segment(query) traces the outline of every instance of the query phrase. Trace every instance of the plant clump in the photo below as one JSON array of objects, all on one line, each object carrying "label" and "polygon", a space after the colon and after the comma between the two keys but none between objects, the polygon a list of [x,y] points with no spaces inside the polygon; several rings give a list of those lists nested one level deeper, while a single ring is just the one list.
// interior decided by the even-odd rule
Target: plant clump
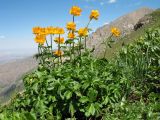
[{"label": "plant clump", "polygon": [[[37,57],[39,61],[39,65],[37,70],[25,76],[23,80],[25,88],[24,92],[19,94],[12,100],[10,105],[4,106],[0,111],[0,119],[8,120],[12,119],[13,120],[37,120],[63,120],[67,119],[74,120],[113,120],[118,119],[123,120],[127,119],[132,120],[142,119],[146,120],[151,119],[157,120],[160,119],[160,86],[159,88],[160,80],[160,75],[159,77],[160,69],[160,29],[155,29],[147,31],[144,38],[139,38],[134,44],[123,46],[116,58],[112,61],[105,59],[105,54],[103,59],[94,58],[91,53],[91,50],[87,49],[86,42],[90,29],[88,27],[91,20],[93,19],[97,20],[99,16],[99,12],[96,9],[91,12],[87,26],[77,29],[74,21],[76,16],[80,16],[82,11],[78,6],[73,6],[70,11],[70,13],[73,17],[72,22],[68,22],[66,26],[68,34],[68,38],[65,40],[63,36],[64,32],[64,29],[59,27],[48,27],[44,28],[38,27],[33,27],[33,32],[36,36],[35,40],[38,45],[38,52]],[[107,41],[103,41],[106,47],[112,47],[112,43],[119,37],[121,32],[118,28],[115,27],[111,29],[111,34]],[[52,46],[54,41],[57,45],[57,49],[53,50]],[[83,39],[85,43],[81,43]],[[48,40],[48,35],[51,38]]]}]

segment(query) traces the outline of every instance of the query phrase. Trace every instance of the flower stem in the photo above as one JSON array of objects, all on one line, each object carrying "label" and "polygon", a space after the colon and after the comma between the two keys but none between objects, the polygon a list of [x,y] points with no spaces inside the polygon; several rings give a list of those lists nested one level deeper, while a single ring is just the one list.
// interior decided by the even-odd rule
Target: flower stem
[{"label": "flower stem", "polygon": [[105,42],[105,39],[103,42],[105,45],[105,49],[103,58],[105,58],[107,50],[108,45],[109,47],[108,43],[110,42],[113,35],[112,33]]},{"label": "flower stem", "polygon": [[[46,38],[45,37],[46,40],[47,50],[48,52],[49,48],[49,45]],[[48,60],[49,59],[49,55],[47,51],[48,56]]]},{"label": "flower stem", "polygon": [[[74,59],[75,55],[74,55],[74,48],[75,46],[74,45],[75,45],[73,40],[73,59]],[[74,40],[74,39],[73,39]]]},{"label": "flower stem", "polygon": [[86,45],[87,47],[86,42],[86,36],[85,39],[85,52],[86,50]]},{"label": "flower stem", "polygon": [[72,62],[72,47],[70,42],[69,46],[70,44],[70,59]]},{"label": "flower stem", "polygon": [[46,38],[44,39],[46,39],[46,43],[47,47],[47,49],[49,45]]},{"label": "flower stem", "polygon": [[[73,60],[75,56],[74,53],[74,37],[73,39]],[[73,23],[75,20],[75,16],[73,14]],[[74,34],[74,31],[72,31],[72,34]],[[72,53],[71,52],[71,54],[72,54]]]},{"label": "flower stem", "polygon": [[106,48],[105,50],[103,59],[104,58],[105,58],[107,50]]},{"label": "flower stem", "polygon": [[[40,51],[40,44],[38,44],[38,54],[37,59],[39,59]],[[41,57],[40,59],[40,64],[41,62]]]},{"label": "flower stem", "polygon": [[[58,58],[58,65],[59,63],[60,61],[62,65],[62,61],[61,52],[60,55]],[[58,46],[58,52],[60,52],[60,35],[59,33],[59,37]]]},{"label": "flower stem", "polygon": [[[88,27],[92,19],[90,19],[86,27],[87,29],[88,32]],[[85,52],[86,50],[86,36],[85,38]]]},{"label": "flower stem", "polygon": [[74,16],[73,14],[73,23],[75,21]]},{"label": "flower stem", "polygon": [[44,63],[43,52],[41,49],[41,46],[43,45],[39,45],[39,55],[41,55],[40,58],[40,62],[41,64]]},{"label": "flower stem", "polygon": [[52,55],[52,43],[53,45],[52,40],[52,34],[50,35],[51,39],[51,57]]},{"label": "flower stem", "polygon": [[80,55],[80,67],[82,63],[82,59],[81,56],[82,58],[81,53],[81,36],[80,39],[79,43]]},{"label": "flower stem", "polygon": [[38,44],[38,56],[40,53],[40,44]]},{"label": "flower stem", "polygon": [[79,46],[80,54],[80,58],[81,56],[81,38],[80,36]]},{"label": "flower stem", "polygon": [[90,19],[86,27],[87,29],[92,19]]}]

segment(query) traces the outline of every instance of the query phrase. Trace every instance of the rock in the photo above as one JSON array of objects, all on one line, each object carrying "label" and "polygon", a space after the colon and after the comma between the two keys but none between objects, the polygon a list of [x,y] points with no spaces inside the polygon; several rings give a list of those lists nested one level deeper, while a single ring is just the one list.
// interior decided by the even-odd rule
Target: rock
[{"label": "rock", "polygon": [[113,21],[109,24],[103,26],[99,28],[93,33],[90,35],[89,36],[87,40],[87,47],[91,49],[92,49],[94,45],[95,46],[95,50],[93,54],[93,55],[97,57],[104,52],[104,45],[100,44],[102,43],[104,39],[108,38],[110,35],[110,30],[112,27],[116,27],[120,29],[122,32],[122,36],[124,36],[134,30],[135,25],[137,24],[140,19],[141,19],[146,15],[153,12],[153,9],[146,8],[142,8],[140,9],[139,9],[135,11],[125,15]]},{"label": "rock", "polygon": [[152,18],[150,17],[152,16],[146,16],[142,18],[138,21],[138,22],[134,27],[134,29],[135,31],[142,27],[143,26],[149,23]]}]

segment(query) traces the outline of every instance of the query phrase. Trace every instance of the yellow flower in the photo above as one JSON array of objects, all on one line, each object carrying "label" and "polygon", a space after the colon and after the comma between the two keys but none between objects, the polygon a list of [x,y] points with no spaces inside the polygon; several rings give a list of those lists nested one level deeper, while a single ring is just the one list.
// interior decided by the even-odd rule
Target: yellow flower
[{"label": "yellow flower", "polygon": [[99,11],[97,10],[92,10],[90,15],[90,19],[93,19],[97,20],[99,16]]},{"label": "yellow flower", "polygon": [[33,34],[40,34],[41,28],[42,27],[33,27],[32,30]]},{"label": "yellow flower", "polygon": [[58,34],[57,27],[56,27],[52,29],[52,33],[54,34]]},{"label": "yellow flower", "polygon": [[75,38],[75,34],[71,32],[69,33],[68,34],[68,38],[70,39],[74,39]]},{"label": "yellow flower", "polygon": [[55,28],[51,26],[49,27],[47,27],[46,30],[48,34],[55,34]]},{"label": "yellow flower", "polygon": [[78,33],[80,37],[85,36],[89,35],[88,34],[88,29],[86,28],[80,28],[78,31]]},{"label": "yellow flower", "polygon": [[82,11],[80,7],[76,6],[73,6],[70,10],[70,14],[74,16],[80,16]]},{"label": "yellow flower", "polygon": [[120,30],[118,28],[114,27],[111,29],[111,32],[114,36],[119,37],[120,35]]},{"label": "yellow flower", "polygon": [[59,44],[64,44],[64,37],[59,37],[61,38],[57,37],[56,37],[54,41]]},{"label": "yellow flower", "polygon": [[46,36],[44,35],[36,35],[35,39],[34,39],[36,43],[38,43],[42,45],[43,45],[46,40]]},{"label": "yellow flower", "polygon": [[67,29],[70,30],[75,30],[76,28],[76,24],[73,22],[68,22],[66,26]]},{"label": "yellow flower", "polygon": [[64,34],[65,33],[63,28],[56,27],[54,32],[57,34]]},{"label": "yellow flower", "polygon": [[63,52],[60,50],[56,50],[55,52],[54,50],[54,55],[58,56],[58,57],[63,55]]},{"label": "yellow flower", "polygon": [[47,28],[41,28],[40,33],[38,34],[44,35],[48,35],[48,31]]}]

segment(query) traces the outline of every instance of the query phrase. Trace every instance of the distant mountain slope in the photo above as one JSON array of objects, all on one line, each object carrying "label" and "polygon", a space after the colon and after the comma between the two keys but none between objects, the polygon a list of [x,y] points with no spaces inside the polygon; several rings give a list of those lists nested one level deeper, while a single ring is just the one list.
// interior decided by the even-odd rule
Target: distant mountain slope
[{"label": "distant mountain slope", "polygon": [[27,58],[19,60],[16,61],[3,64],[0,64],[0,101],[1,103],[1,98],[9,95],[16,89],[18,88],[16,87],[20,87],[20,89],[23,85],[22,84],[22,80],[19,79],[21,79],[23,75],[32,70],[36,68],[37,67],[37,63],[36,60],[31,57],[29,58]]},{"label": "distant mountain slope", "polygon": [[[122,43],[125,42],[126,44],[133,40],[137,37],[137,33],[139,33],[139,36],[142,33],[144,33],[144,31],[140,31],[140,29],[137,29],[137,31],[134,30],[138,22],[143,19],[146,15],[150,15],[152,17],[152,13],[154,13],[154,10],[149,8],[142,8],[123,16],[119,18],[107,25],[105,25],[96,30],[97,31],[90,35],[87,41],[87,47],[90,48],[95,47],[94,55],[97,57],[101,58],[103,56],[104,52],[104,46],[101,44],[103,40],[104,40],[109,37],[110,33],[110,29],[113,27],[116,27],[120,29],[122,33],[122,37],[121,40],[120,40],[115,43],[114,44],[112,49],[108,49],[107,54],[106,52],[106,57],[110,57],[117,51],[121,48]],[[152,23],[153,25],[157,23],[154,22],[154,19],[150,18],[152,19],[147,23],[145,24],[151,24]],[[148,28],[149,26],[145,27]],[[155,17],[154,15],[153,18]],[[143,25],[145,26],[147,25]]]},{"label": "distant mountain slope", "polygon": [[3,87],[13,82],[21,77],[21,75],[36,67],[37,65],[37,64],[36,60],[31,57],[30,58],[22,59],[23,60],[18,60],[13,62],[2,64],[0,66],[0,87],[4,86]]},{"label": "distant mountain slope", "polygon": [[[117,52],[122,48],[122,44],[127,44],[132,43],[137,39],[140,37],[143,37],[145,35],[145,31],[149,29],[155,28],[159,27],[160,29],[160,10],[156,10],[150,14],[147,15],[140,19],[138,22],[135,26],[140,25],[140,27],[136,30],[132,30],[130,34],[128,34],[125,36],[121,38],[113,44],[111,50],[109,47],[108,50],[108,54],[107,52],[106,57],[110,58],[114,56],[115,56],[116,52]],[[99,57],[103,56],[99,54],[100,55]]]}]

